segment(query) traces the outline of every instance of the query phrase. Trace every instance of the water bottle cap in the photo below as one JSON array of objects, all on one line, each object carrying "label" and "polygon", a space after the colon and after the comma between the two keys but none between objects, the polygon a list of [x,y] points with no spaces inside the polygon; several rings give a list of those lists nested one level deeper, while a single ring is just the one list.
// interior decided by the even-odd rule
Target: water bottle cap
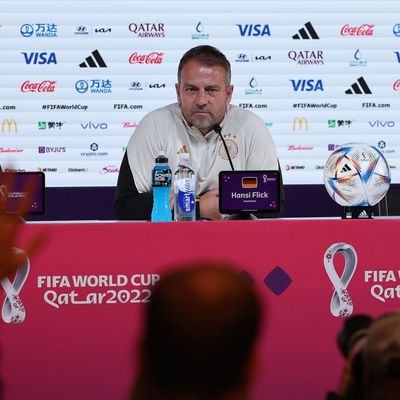
[{"label": "water bottle cap", "polygon": [[179,154],[180,160],[184,161],[188,161],[190,158],[189,153],[183,152],[185,153],[181,153]]},{"label": "water bottle cap", "polygon": [[156,163],[168,163],[168,158],[165,156],[165,152],[163,151],[159,151],[159,154],[155,160]]}]

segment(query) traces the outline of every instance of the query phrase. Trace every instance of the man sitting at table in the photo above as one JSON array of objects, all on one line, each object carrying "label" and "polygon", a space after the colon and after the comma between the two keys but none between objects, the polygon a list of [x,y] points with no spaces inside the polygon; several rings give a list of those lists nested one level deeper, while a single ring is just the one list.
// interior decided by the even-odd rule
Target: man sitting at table
[{"label": "man sitting at table", "polygon": [[[180,152],[188,152],[196,175],[197,216],[218,221],[222,217],[219,211],[218,186],[218,175],[220,171],[231,169],[228,153],[236,170],[279,170],[275,145],[265,124],[255,113],[230,104],[233,92],[230,64],[225,55],[212,46],[203,45],[192,48],[184,54],[179,63],[176,88],[177,102],[150,112],[140,122],[129,142],[121,165],[116,192],[116,210],[118,219],[131,220],[149,220],[153,201],[151,181],[151,173],[155,159],[161,150],[165,153],[173,172],[177,169]],[[227,151],[217,131],[226,139]],[[281,209],[283,212],[283,189],[281,195]]]}]

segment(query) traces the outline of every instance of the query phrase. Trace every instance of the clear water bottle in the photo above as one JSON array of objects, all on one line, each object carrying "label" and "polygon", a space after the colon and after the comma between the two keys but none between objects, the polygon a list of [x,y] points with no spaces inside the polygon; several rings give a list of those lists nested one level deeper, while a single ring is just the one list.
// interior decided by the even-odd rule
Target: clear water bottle
[{"label": "clear water bottle", "polygon": [[177,170],[174,176],[174,221],[196,221],[196,210],[195,193],[196,187],[195,174],[191,165],[188,153],[180,153],[180,159]]},{"label": "clear water bottle", "polygon": [[151,222],[168,222],[172,221],[172,214],[170,206],[170,193],[172,178],[172,173],[171,169],[168,165],[168,158],[166,157],[164,152],[160,151],[158,156],[155,160],[155,165],[152,171],[153,206],[151,216]]}]

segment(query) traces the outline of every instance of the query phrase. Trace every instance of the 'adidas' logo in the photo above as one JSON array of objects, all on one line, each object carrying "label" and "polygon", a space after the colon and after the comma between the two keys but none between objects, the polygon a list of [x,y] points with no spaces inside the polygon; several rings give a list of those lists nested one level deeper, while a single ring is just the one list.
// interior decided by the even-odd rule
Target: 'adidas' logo
[{"label": "'adidas' logo", "polygon": [[319,37],[312,25],[311,22],[307,22],[305,25],[305,27],[300,29],[298,32],[298,34],[293,35],[292,38],[295,39],[299,40],[300,39],[319,39]]},{"label": "'adidas' logo", "polygon": [[372,93],[366,82],[363,77],[361,77],[356,80],[358,81],[351,85],[351,88],[345,91],[345,94],[372,94]]},{"label": "'adidas' logo", "polygon": [[366,211],[364,209],[358,216],[358,218],[370,218]]},{"label": "'adidas' logo", "polygon": [[340,172],[342,173],[351,171],[351,167],[347,164],[345,164],[341,170]]},{"label": "'adidas' logo", "polygon": [[91,56],[87,57],[83,63],[79,64],[79,67],[84,68],[90,67],[91,68],[98,68],[96,67],[106,68],[107,66],[100,54],[98,50],[96,50],[91,53]]}]

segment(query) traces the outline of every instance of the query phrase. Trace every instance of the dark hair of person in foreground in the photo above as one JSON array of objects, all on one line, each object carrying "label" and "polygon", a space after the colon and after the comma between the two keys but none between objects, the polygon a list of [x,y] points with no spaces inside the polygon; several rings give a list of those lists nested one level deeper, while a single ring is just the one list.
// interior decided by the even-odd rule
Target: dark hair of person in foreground
[{"label": "dark hair of person in foreground", "polygon": [[254,354],[253,349],[261,318],[261,307],[257,295],[248,281],[231,264],[212,262],[198,262],[176,268],[162,277],[156,286],[147,310],[141,353],[141,364],[138,378],[132,390],[131,399],[138,400],[182,400],[218,400],[227,399],[243,400],[248,398],[248,390],[252,375],[253,359]]}]

